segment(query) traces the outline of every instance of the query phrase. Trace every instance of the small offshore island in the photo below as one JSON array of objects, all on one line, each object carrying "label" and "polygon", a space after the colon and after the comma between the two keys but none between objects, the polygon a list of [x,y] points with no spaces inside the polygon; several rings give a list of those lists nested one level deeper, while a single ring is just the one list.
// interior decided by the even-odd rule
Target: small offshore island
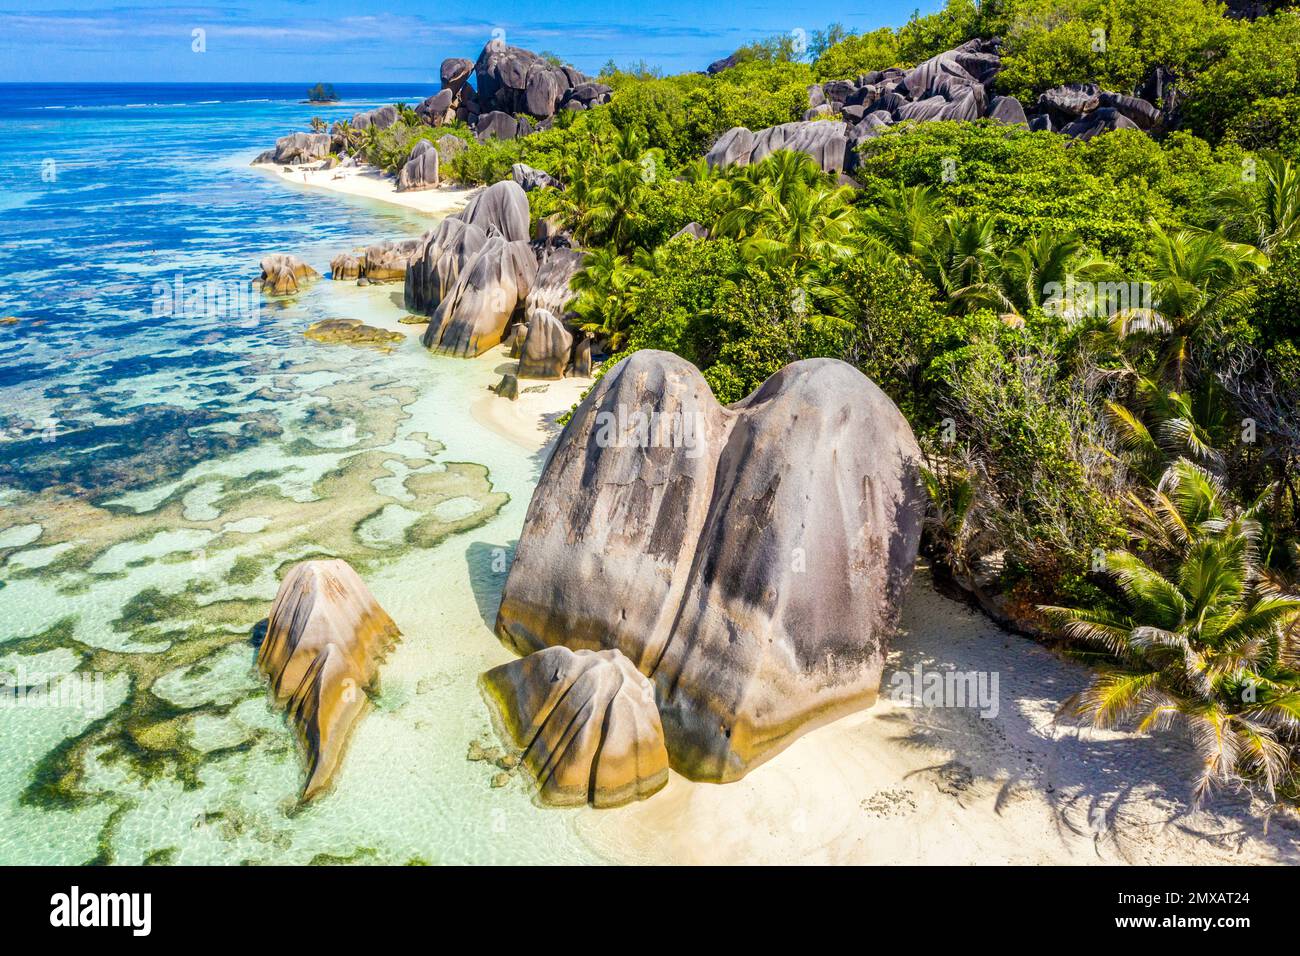
[{"label": "small offshore island", "polygon": [[[484,731],[462,741],[485,801],[525,789],[534,811],[604,861],[665,863],[1300,863],[1300,352],[1299,73],[1275,90],[1248,69],[1266,47],[1300,56],[1300,13],[1249,15],[1201,0],[1125,5],[1140,28],[1111,34],[1109,54],[1092,56],[1089,32],[1017,17],[1018,3],[949,2],[943,11],[863,35],[829,27],[805,50],[781,35],[682,76],[609,66],[597,76],[499,39],[440,64],[440,88],[413,106],[397,102],[283,133],[250,164],[279,190],[386,205],[428,223],[422,234],[311,253],[289,244],[266,249],[249,281],[267,307],[292,311],[304,296],[339,302],[339,312],[294,327],[315,354],[343,354],[358,378],[320,385],[309,417],[331,425],[334,402],[357,414],[364,454],[341,460],[262,532],[295,557],[259,571],[276,596],[245,595],[230,620],[262,616],[231,667],[252,667],[270,713],[293,731],[301,772],[293,793],[276,777],[284,817],[308,819],[346,793],[350,846],[367,846],[365,813],[416,812],[395,793],[367,792],[363,774],[387,760],[382,732],[415,696],[450,687]],[[75,805],[105,734],[47,755],[25,801]],[[104,725],[137,742],[186,714],[131,697]],[[440,417],[498,441],[493,466],[440,457]],[[420,580],[399,577],[355,542],[361,530],[401,541],[404,574],[436,553]],[[45,634],[19,653],[75,652],[115,665],[130,658]],[[167,515],[141,512],[117,543],[145,539]],[[129,662],[133,695],[159,678],[138,658]],[[447,383],[431,402],[410,394],[424,373]],[[471,641],[443,605],[482,617]],[[178,776],[187,791],[204,785],[198,757]],[[167,650],[172,665],[196,666],[181,640]],[[334,88],[316,84],[310,102],[335,104]],[[381,509],[371,500],[379,485],[399,490]]]}]

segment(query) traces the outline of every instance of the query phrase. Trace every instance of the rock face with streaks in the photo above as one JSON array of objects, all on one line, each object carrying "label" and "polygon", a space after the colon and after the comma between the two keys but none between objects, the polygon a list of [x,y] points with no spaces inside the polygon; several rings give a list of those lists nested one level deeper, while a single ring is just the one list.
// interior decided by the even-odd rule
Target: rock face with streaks
[{"label": "rock face with streaks", "polygon": [[432,315],[466,266],[482,250],[490,230],[511,240],[526,238],[528,233],[528,203],[526,194],[514,183],[499,183],[481,192],[460,212],[448,217],[419,240],[420,245],[408,270],[405,297],[406,307],[413,312]]},{"label": "rock face with streaks", "polygon": [[260,265],[261,273],[258,279],[253,280],[253,287],[271,295],[294,295],[299,293],[303,287],[321,277],[314,269],[295,256],[288,254],[272,254],[262,259]]},{"label": "rock face with streaks", "polygon": [[478,356],[501,341],[512,317],[527,295],[536,276],[537,261],[527,241],[509,241],[493,230],[473,258],[466,263],[456,280],[438,306],[422,339],[424,345],[440,353],[466,357]]},{"label": "rock face with streaks", "polygon": [[738,779],[806,731],[873,702],[919,542],[924,504],[918,481],[920,453],[910,429],[894,404],[855,368],[836,360],[816,359],[791,363],[739,404],[721,407],[696,367],[669,353],[643,349],[622,361],[602,378],[573,413],[533,495],[497,619],[498,637],[524,655],[550,646],[618,650],[654,683],[672,766],[693,779],[720,782]]},{"label": "rock face with streaks", "polygon": [[412,149],[407,161],[403,166],[398,176],[397,191],[401,192],[427,189],[436,187],[440,184],[439,171],[439,152],[429,140],[421,139]]},{"label": "rock face with streaks", "polygon": [[277,139],[275,147],[260,154],[254,159],[253,164],[272,163],[290,165],[303,164],[322,161],[329,157],[332,143],[331,136],[325,133],[318,134],[299,132]]},{"label": "rock face with streaks", "polygon": [[562,379],[570,359],[573,343],[573,337],[560,320],[548,311],[538,310],[529,317],[525,336],[520,351],[518,373],[519,378],[544,379]]},{"label": "rock face with streaks", "polygon": [[568,306],[574,297],[570,282],[585,262],[585,253],[580,250],[562,246],[546,246],[541,250],[536,278],[525,299],[525,319],[530,318],[539,311],[546,311],[561,319],[566,315]]},{"label": "rock face with streaks", "polygon": [[619,651],[577,651],[557,645],[489,670],[480,681],[501,736],[523,752],[522,762],[537,781],[539,798],[546,804],[568,806],[587,804],[602,808],[619,806],[651,796],[667,783],[669,764],[652,684]]},{"label": "rock face with streaks", "polygon": [[268,677],[274,702],[286,709],[306,756],[309,771],[302,798],[309,801],[328,787],[342,760],[349,735],[368,704],[368,693],[378,690],[378,665],[401,634],[352,567],[342,560],[310,560],[294,566],[284,578],[271,609],[266,634],[257,654],[258,669]]}]

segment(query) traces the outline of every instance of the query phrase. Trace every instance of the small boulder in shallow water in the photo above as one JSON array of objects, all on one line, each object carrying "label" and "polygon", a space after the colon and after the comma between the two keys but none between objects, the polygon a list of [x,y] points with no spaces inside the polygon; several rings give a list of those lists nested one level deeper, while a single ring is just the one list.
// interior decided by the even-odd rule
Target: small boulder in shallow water
[{"label": "small boulder in shallow water", "polygon": [[616,807],[653,795],[668,781],[668,758],[652,685],[619,651],[573,651],[558,645],[497,667],[484,674],[480,682],[500,733],[508,744],[523,751],[522,763],[537,781],[539,798],[547,804],[572,806],[588,803],[596,807]]},{"label": "small boulder in shallow water", "polygon": [[257,666],[269,679],[274,702],[286,709],[307,758],[308,774],[302,797],[308,801],[328,787],[338,768],[350,733],[368,705],[368,693],[378,689],[378,665],[401,633],[354,570],[344,561],[335,559],[306,561],[294,566],[284,578],[271,609],[266,634],[258,653]]},{"label": "small boulder in shallow water", "polygon": [[253,281],[253,287],[269,294],[278,295],[291,295],[299,293],[304,286],[321,277],[314,269],[295,256],[286,254],[272,254],[262,259],[260,264],[261,276]]},{"label": "small boulder in shallow water", "polygon": [[517,376],[513,374],[505,373],[498,385],[494,387],[494,391],[498,396],[512,400],[517,400],[519,396],[519,385]]}]

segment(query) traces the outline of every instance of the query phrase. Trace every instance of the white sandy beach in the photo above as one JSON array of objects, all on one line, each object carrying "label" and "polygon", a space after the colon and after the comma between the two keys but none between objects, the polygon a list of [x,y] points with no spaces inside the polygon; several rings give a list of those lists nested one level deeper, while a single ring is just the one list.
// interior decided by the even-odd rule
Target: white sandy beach
[{"label": "white sandy beach", "polygon": [[315,167],[319,164],[284,166],[279,164],[263,163],[252,166],[293,185],[326,190],[392,204],[441,218],[458,211],[467,204],[475,189],[445,185],[431,189],[397,192],[395,177],[369,165],[322,170]]}]

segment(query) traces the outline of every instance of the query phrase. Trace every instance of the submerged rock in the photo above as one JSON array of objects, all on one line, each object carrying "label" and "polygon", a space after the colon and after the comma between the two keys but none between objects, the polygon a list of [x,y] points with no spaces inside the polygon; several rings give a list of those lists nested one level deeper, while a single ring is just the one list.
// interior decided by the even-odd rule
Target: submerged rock
[{"label": "submerged rock", "polygon": [[356,319],[328,319],[313,323],[304,334],[308,339],[326,344],[343,344],[351,346],[377,348],[387,352],[405,339],[402,334],[367,325]]},{"label": "submerged rock", "polygon": [[551,646],[619,650],[655,683],[671,764],[692,779],[721,782],[738,779],[806,731],[874,702],[904,588],[916,556],[925,504],[918,483],[920,453],[910,429],[894,404],[858,370],[836,360],[816,359],[789,364],[736,406],[721,407],[695,366],[671,354],[649,350],[634,353],[605,375],[574,412],[535,490],[506,585],[496,626],[502,640],[523,654]]},{"label": "submerged rock", "polygon": [[501,734],[508,743],[523,750],[522,763],[537,781],[539,798],[545,803],[566,806],[589,804],[596,807],[616,807],[651,796],[667,783],[669,766],[662,727],[649,681],[618,651],[576,651],[556,646],[494,668],[482,676],[481,685]]},{"label": "submerged rock", "polygon": [[295,256],[287,254],[272,254],[262,259],[260,264],[261,274],[258,279],[253,280],[253,287],[269,294],[280,295],[291,295],[299,293],[302,287],[321,277],[313,268]]},{"label": "submerged rock", "polygon": [[378,690],[378,665],[401,633],[350,565],[343,561],[320,559],[296,564],[285,576],[271,609],[265,638],[258,651],[257,666],[269,679],[274,702],[285,708],[307,757],[308,775],[302,795],[304,800],[312,799],[328,787],[342,759],[348,737],[367,706],[368,694]]}]

